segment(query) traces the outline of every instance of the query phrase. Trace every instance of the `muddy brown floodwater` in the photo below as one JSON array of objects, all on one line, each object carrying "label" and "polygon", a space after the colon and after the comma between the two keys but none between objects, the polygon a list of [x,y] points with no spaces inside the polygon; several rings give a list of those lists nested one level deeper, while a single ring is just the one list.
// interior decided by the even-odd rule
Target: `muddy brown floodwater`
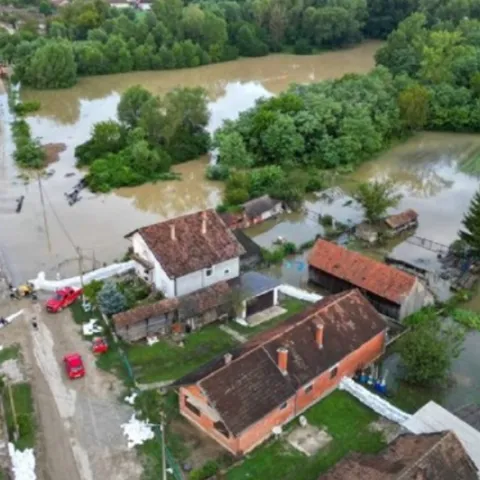
[{"label": "muddy brown floodwater", "polygon": [[[262,58],[248,59],[190,69],[159,72],[144,72],[84,78],[72,89],[57,91],[21,91],[22,100],[40,100],[42,109],[28,119],[34,136],[39,137],[43,143],[65,143],[67,149],[60,154],[60,160],[50,166],[56,172],[50,177],[42,180],[43,200],[37,180],[25,184],[17,178],[18,172],[13,162],[11,135],[8,127],[9,115],[6,96],[0,95],[1,128],[0,175],[0,247],[15,281],[21,282],[43,269],[50,276],[58,271],[63,275],[71,275],[77,271],[75,245],[83,249],[87,269],[99,262],[109,262],[121,256],[128,246],[123,236],[137,227],[166,218],[217,205],[221,198],[221,184],[205,181],[204,176],[206,158],[176,166],[175,170],[182,174],[182,181],[162,182],[134,188],[125,188],[106,195],[97,195],[82,191],[82,200],[70,208],[64,194],[72,189],[80,177],[80,172],[75,168],[74,147],[87,140],[94,123],[114,117],[121,92],[130,86],[140,84],[155,93],[162,94],[177,86],[202,86],[209,92],[211,117],[209,130],[214,131],[226,118],[234,118],[242,111],[252,106],[259,97],[277,94],[293,82],[304,83],[338,77],[350,72],[367,73],[374,65],[374,54],[381,42],[368,42],[353,48],[311,56],[277,55]],[[15,215],[15,199],[25,194],[23,211]]]}]

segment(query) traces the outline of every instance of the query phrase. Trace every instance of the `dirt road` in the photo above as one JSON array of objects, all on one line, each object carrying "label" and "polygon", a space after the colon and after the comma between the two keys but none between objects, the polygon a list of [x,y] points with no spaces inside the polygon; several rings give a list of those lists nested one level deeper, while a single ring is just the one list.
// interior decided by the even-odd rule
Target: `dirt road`
[{"label": "dirt road", "polygon": [[[53,315],[46,314],[40,305],[36,306],[26,302],[2,302],[0,311],[3,317],[18,310],[20,305],[25,307],[25,314],[0,332],[0,344],[5,345],[18,342],[22,347],[28,375],[31,377],[39,422],[39,446],[37,454],[37,475],[40,480],[95,480],[99,479],[132,480],[140,478],[141,467],[134,451],[128,449],[120,425],[128,421],[134,410],[119,401],[121,393],[119,382],[115,377],[96,368],[93,355],[79,333],[80,327],[72,321],[69,310]],[[72,381],[66,377],[62,363],[63,354],[77,352],[83,357],[87,373],[84,379]],[[30,321],[35,315],[38,322],[38,330],[34,331]]]}]

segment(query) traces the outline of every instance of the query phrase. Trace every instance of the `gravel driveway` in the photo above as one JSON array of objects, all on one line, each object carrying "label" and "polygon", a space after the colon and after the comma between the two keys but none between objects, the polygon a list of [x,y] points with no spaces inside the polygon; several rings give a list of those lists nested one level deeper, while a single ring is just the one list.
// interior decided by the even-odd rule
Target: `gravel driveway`
[{"label": "gravel driveway", "polygon": [[[21,343],[28,373],[31,377],[39,421],[39,445],[37,456],[39,479],[52,480],[95,480],[100,479],[131,480],[140,479],[142,468],[134,450],[129,450],[120,425],[128,421],[133,412],[131,407],[119,401],[121,393],[119,381],[113,376],[96,368],[94,356],[89,350],[90,345],[81,338],[79,326],[74,323],[68,310],[54,315],[47,314],[41,306],[25,302],[2,302],[0,313],[5,316],[18,309],[20,305],[25,307],[25,315],[1,330],[0,343],[5,346],[11,343]],[[83,379],[69,380],[64,372],[62,362],[63,354],[77,352],[83,356],[87,374]],[[32,316],[37,316],[38,330],[34,331],[31,325]]]}]

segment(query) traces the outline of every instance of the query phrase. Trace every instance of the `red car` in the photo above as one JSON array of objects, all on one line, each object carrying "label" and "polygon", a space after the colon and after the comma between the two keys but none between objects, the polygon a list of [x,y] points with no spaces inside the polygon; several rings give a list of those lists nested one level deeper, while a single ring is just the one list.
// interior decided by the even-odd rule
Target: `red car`
[{"label": "red car", "polygon": [[92,350],[94,354],[102,354],[107,352],[108,350],[108,344],[105,338],[101,337],[96,337],[93,339],[92,346]]},{"label": "red car", "polygon": [[51,313],[55,313],[59,312],[70,305],[82,294],[82,290],[80,289],[77,290],[70,287],[66,287],[56,291],[55,295],[47,301],[46,306],[47,311]]},{"label": "red car", "polygon": [[85,370],[82,358],[78,353],[71,354],[65,355],[64,360],[65,367],[67,375],[71,379],[80,378],[85,375]]}]

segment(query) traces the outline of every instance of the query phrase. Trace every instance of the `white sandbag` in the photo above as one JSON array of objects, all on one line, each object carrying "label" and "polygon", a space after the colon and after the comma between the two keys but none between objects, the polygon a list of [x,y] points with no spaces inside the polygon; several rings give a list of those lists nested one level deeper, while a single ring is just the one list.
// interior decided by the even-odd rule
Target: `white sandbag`
[{"label": "white sandbag", "polygon": [[[135,268],[135,261],[128,261],[130,262],[119,263],[115,263],[87,273],[83,274],[83,284],[85,285],[89,283],[93,280],[104,280],[116,275],[122,275]],[[40,272],[36,279],[30,280],[37,290],[54,291],[66,287],[81,288],[81,283],[80,276],[77,276],[60,280],[46,280],[44,272]]]}]

